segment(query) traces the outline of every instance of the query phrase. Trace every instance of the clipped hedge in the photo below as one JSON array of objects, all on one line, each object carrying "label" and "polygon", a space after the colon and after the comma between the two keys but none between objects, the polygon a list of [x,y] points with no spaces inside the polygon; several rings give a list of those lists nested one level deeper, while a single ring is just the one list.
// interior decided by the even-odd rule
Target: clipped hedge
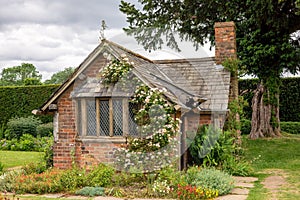
[{"label": "clipped hedge", "polygon": [[[58,87],[60,85],[38,85],[36,86],[10,86],[0,87],[0,108],[1,112],[0,119],[0,124],[7,124],[8,120],[14,117],[26,117],[32,115],[32,110],[39,108],[50,96]],[[44,123],[52,121],[52,116],[38,116]]]},{"label": "clipped hedge", "polygon": [[[292,78],[283,78],[282,80],[282,84],[280,87],[280,120],[283,121],[293,121],[295,122],[300,121],[300,77],[294,77]],[[248,119],[251,119],[252,111],[251,104],[252,102],[253,92],[257,87],[258,82],[259,84],[259,79],[243,79],[239,81],[239,92],[249,104],[249,106],[244,108],[245,117]]]},{"label": "clipped hedge", "polygon": [[[300,122],[280,122],[280,127],[282,132],[284,132],[292,134],[300,134]],[[245,135],[246,135],[250,134],[251,130],[251,121],[246,119],[242,119],[241,122],[241,133]]]},{"label": "clipped hedge", "polygon": [[300,122],[282,122],[280,123],[281,129],[282,132],[286,132],[292,134],[300,134]]}]

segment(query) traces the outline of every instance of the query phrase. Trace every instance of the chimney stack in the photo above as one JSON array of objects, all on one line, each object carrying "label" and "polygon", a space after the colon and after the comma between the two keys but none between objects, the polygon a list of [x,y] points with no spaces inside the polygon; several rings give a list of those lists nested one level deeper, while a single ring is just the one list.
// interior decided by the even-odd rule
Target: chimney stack
[{"label": "chimney stack", "polygon": [[214,27],[215,29],[215,56],[216,64],[222,64],[222,62],[229,58],[236,59],[237,57],[237,53],[236,55],[237,50],[236,45],[236,37],[235,26],[234,22],[216,22]]}]

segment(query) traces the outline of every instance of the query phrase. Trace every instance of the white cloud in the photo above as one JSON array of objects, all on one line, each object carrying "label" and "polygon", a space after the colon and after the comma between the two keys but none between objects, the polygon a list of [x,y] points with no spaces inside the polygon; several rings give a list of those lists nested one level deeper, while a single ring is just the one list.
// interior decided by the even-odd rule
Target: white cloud
[{"label": "white cloud", "polygon": [[[105,36],[115,42],[152,59],[195,57],[201,57],[209,55],[206,50],[195,52],[193,45],[181,43],[180,49],[184,50],[180,53],[176,52],[164,46],[162,51],[149,53],[136,43],[134,39],[127,36],[123,33],[122,28],[126,26],[126,17],[120,12],[118,6],[121,0],[50,0],[0,0],[0,71],[4,68],[15,66],[25,62],[34,64],[43,76],[43,80],[50,78],[52,74],[67,67],[77,67],[99,43],[99,33],[101,22],[104,18],[108,27],[105,31]],[[135,0],[126,0],[133,3],[138,2]]]}]

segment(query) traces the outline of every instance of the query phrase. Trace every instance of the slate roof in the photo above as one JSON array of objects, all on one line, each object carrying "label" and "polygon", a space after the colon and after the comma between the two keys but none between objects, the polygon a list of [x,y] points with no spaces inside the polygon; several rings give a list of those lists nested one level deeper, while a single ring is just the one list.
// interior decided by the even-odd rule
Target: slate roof
[{"label": "slate roof", "polygon": [[213,57],[206,57],[208,58],[190,59],[161,60],[153,61],[160,66],[158,67],[177,85],[187,91],[195,95],[201,96],[206,98],[208,100],[203,103],[199,106],[203,110],[213,110],[218,111],[227,110],[228,102],[229,91],[230,81],[230,73],[221,66],[216,65]]},{"label": "slate roof", "polygon": [[[173,60],[152,61],[123,47],[108,40],[103,40],[101,44],[92,52],[76,70],[73,74],[43,105],[39,110],[46,111],[51,103],[52,103],[73,83],[79,79],[83,79],[79,76],[99,54],[101,54],[119,59],[125,56],[129,59],[129,61],[134,63],[132,72],[134,76],[138,77],[141,81],[150,87],[162,88],[166,88],[165,96],[168,100],[178,105],[183,109],[192,109],[198,103],[202,103],[201,108],[205,110],[227,110],[229,87],[229,72],[222,69],[217,69],[212,58],[201,59]],[[116,96],[132,96],[134,91],[130,90],[120,90],[118,84],[107,87],[101,83],[101,77],[92,78],[86,77],[81,82],[79,87],[72,92],[71,96],[75,98],[77,97]]]}]

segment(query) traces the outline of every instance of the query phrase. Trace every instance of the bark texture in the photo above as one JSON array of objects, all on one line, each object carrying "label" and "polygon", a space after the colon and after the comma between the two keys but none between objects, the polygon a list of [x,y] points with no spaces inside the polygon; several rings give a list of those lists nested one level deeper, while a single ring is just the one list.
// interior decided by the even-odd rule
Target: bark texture
[{"label": "bark texture", "polygon": [[[265,137],[276,137],[281,136],[280,132],[279,119],[279,103],[278,101],[277,105],[272,105],[265,102],[267,101],[263,98],[270,98],[269,92],[268,91],[263,84],[260,84],[256,90],[254,91],[254,95],[252,101],[252,120],[251,127],[252,125],[251,131],[249,136],[251,139],[255,139]],[[279,95],[275,97],[279,100]]]}]

